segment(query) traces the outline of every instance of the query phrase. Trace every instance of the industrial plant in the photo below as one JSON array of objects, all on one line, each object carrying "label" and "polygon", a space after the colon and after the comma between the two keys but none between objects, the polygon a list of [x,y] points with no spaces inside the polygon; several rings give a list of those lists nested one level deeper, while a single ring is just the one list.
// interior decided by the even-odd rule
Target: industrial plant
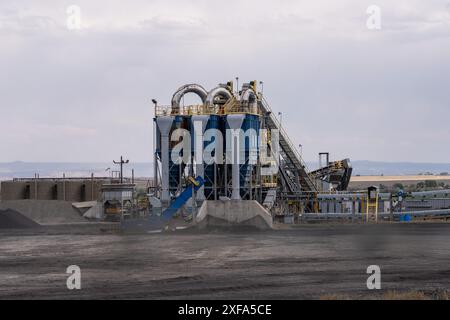
[{"label": "industrial plant", "polygon": [[[19,262],[32,255],[39,271],[50,275],[42,277],[40,297],[115,298],[192,298],[231,297],[298,298],[297,288],[310,287],[309,280],[317,284],[305,298],[322,298],[324,290],[341,291],[339,278],[330,284],[321,280],[334,272],[329,259],[341,260],[348,278],[343,291],[367,297],[367,292],[362,292],[360,274],[365,274],[367,266],[374,263],[371,253],[388,245],[393,251],[399,244],[405,258],[393,260],[417,266],[423,263],[416,255],[417,243],[410,249],[409,233],[418,231],[398,227],[427,228],[431,238],[444,233],[450,214],[450,190],[443,188],[419,191],[388,191],[380,185],[362,184],[351,186],[353,168],[349,159],[332,160],[329,152],[320,152],[317,166],[311,170],[301,156],[301,152],[254,80],[242,85],[230,81],[209,90],[197,84],[183,85],[173,94],[170,105],[163,105],[153,98],[148,123],[153,129],[152,176],[136,177],[132,168],[130,177],[124,173],[124,167],[133,167],[133,162],[122,156],[105,170],[110,176],[96,174],[74,177],[61,172],[60,177],[41,177],[37,172],[33,178],[18,178],[1,182],[0,232],[7,241],[2,241],[2,250],[7,253],[9,262],[0,292],[0,297],[36,297],[26,277],[18,283],[12,275],[29,272],[30,264]],[[87,289],[69,293],[60,285],[65,282],[65,268],[76,263],[86,275]],[[434,286],[427,296],[447,297],[447,291]],[[184,104],[186,94],[198,96],[199,104]],[[425,277],[413,280],[424,288],[428,285]],[[433,277],[435,267],[427,264],[422,267]],[[420,221],[437,221],[437,224],[415,224]],[[392,281],[386,284],[395,289],[398,282]],[[333,250],[322,247],[322,243],[329,243]],[[90,270],[96,270],[96,278],[90,277]],[[306,267],[300,277],[295,275]],[[115,289],[109,290],[111,280]],[[418,246],[429,246],[425,241]]]},{"label": "industrial plant", "polygon": [[53,300],[156,300],[144,303],[150,316],[186,319],[211,319],[249,316],[275,318],[284,312],[292,316],[305,312],[296,300],[450,300],[450,135],[447,122],[450,115],[450,0],[408,1],[249,1],[28,1],[0,0],[0,126],[0,300]]},{"label": "industrial plant", "polygon": [[[49,201],[46,211],[56,202],[69,202],[87,219],[120,222],[120,230],[141,232],[175,230],[174,225],[182,228],[233,227],[244,226],[259,229],[273,229],[280,225],[323,222],[371,223],[433,219],[447,220],[450,216],[449,203],[449,190],[403,193],[381,192],[377,185],[359,190],[347,191],[352,175],[352,167],[349,159],[330,161],[330,154],[324,151],[319,154],[318,166],[314,171],[309,169],[288,133],[258,87],[256,79],[238,87],[238,83],[230,81],[208,90],[198,84],[185,84],[173,93],[170,105],[162,105],[153,99],[153,176],[143,183],[135,180],[134,171],[131,178],[123,175],[123,167],[130,163],[122,157],[113,163],[120,166],[120,170],[112,171],[110,177],[65,178],[40,178],[37,173],[34,178],[3,181],[1,190],[2,208],[17,209],[14,204],[21,200]],[[191,105],[184,105],[185,94],[195,94],[202,103]]]},{"label": "industrial plant", "polygon": [[[174,93],[169,106],[160,105],[154,100],[155,117],[154,122],[155,144],[154,157],[154,180],[156,186],[152,198],[156,208],[167,208],[173,200],[178,206],[172,209],[178,209],[190,199],[185,196],[186,189],[191,197],[190,178],[199,177],[201,185],[192,197],[192,209],[199,208],[197,217],[204,219],[208,217],[209,224],[252,224],[255,216],[271,225],[274,217],[298,218],[301,214],[319,212],[318,194],[343,191],[347,188],[352,170],[349,159],[330,163],[328,153],[323,165],[318,170],[309,171],[300,154],[261,92],[257,91],[257,81],[251,81],[236,89],[232,80],[208,91],[199,84],[188,84],[181,87]],[[196,105],[181,105],[182,97],[188,93],[195,93],[203,103]],[[180,197],[185,201],[177,201]],[[176,211],[171,210],[169,216]]]}]

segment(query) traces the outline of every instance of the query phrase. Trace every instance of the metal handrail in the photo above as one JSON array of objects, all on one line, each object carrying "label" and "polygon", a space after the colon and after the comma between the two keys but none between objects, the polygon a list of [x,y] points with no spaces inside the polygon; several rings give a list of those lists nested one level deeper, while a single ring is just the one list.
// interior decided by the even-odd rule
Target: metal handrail
[{"label": "metal handrail", "polygon": [[181,106],[178,108],[173,108],[170,106],[160,105],[155,108],[155,112],[156,116],[165,116],[184,115],[188,116],[193,115],[208,115],[219,114],[223,115],[228,114],[245,114],[261,115],[257,108],[253,109],[237,100],[231,99],[225,104],[223,108],[219,109],[218,107],[202,105],[195,105]]},{"label": "metal handrail", "polygon": [[191,115],[206,115],[217,114],[216,108],[206,106],[202,104],[203,105],[193,105],[183,106],[175,109],[170,106],[165,106],[161,105],[157,106],[155,110],[156,116],[161,116],[184,115],[188,116]]},{"label": "metal handrail", "polygon": [[304,167],[307,177],[313,185],[317,188],[319,187],[317,185],[312,178],[309,173],[310,171],[303,159],[297,150],[294,146],[288,135],[286,131],[282,126],[279,120],[274,116],[269,104],[265,98],[261,96],[261,101],[263,104],[265,108],[270,114],[271,119],[276,125],[282,134],[284,139],[289,146],[292,151],[299,161],[302,166]]}]

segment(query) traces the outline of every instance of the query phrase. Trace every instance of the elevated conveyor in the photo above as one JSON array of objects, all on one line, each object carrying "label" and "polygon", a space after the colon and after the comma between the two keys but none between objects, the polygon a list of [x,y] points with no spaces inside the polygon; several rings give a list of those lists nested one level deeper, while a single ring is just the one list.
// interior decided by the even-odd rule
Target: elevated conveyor
[{"label": "elevated conveyor", "polygon": [[[271,130],[275,129],[279,129],[279,139],[282,157],[285,160],[284,167],[280,169],[283,170],[283,178],[288,179],[289,189],[293,188],[292,192],[313,192],[320,191],[313,177],[309,173],[306,165],[294,145],[291,141],[287,133],[281,125],[277,117],[273,114],[272,110],[266,100],[263,97],[259,102],[260,108],[264,115],[266,115],[266,122],[267,128]],[[292,175],[290,175],[285,171],[290,171]]]},{"label": "elevated conveyor", "polygon": [[343,159],[345,160],[335,161],[326,166],[309,173],[316,180],[321,180],[326,181],[335,185],[337,191],[343,191],[347,189],[351,179],[352,171],[353,170],[349,159]]}]

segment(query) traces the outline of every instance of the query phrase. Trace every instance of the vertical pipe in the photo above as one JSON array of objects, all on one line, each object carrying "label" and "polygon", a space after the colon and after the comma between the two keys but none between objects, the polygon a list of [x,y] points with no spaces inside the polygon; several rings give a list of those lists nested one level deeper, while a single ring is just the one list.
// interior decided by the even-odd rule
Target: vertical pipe
[{"label": "vertical pipe", "polygon": [[65,173],[63,173],[63,200],[66,201],[66,184],[65,177]]},{"label": "vertical pipe", "polygon": [[91,201],[94,201],[94,173],[91,173]]},{"label": "vertical pipe", "polygon": [[[204,132],[206,128],[207,123],[209,119],[209,116],[203,115],[196,116],[192,116],[192,120],[194,128],[194,135],[195,139],[194,143],[194,148],[195,154],[194,154],[196,165],[196,176],[200,176],[200,177],[204,178],[204,161],[203,157],[204,141]],[[197,200],[205,200],[204,187],[203,185],[197,192]]]},{"label": "vertical pipe", "polygon": [[181,188],[183,181],[182,182],[183,178],[182,165],[181,163],[178,167],[179,167],[179,175],[178,188],[176,189],[180,189],[181,192]]},{"label": "vertical pipe", "polygon": [[170,200],[169,189],[169,140],[168,135],[162,135],[161,139],[161,189],[162,187],[161,196],[161,200],[164,201],[168,201]]},{"label": "vertical pipe", "polygon": [[37,182],[38,176],[35,172],[35,181],[34,186],[35,184],[34,188],[35,186],[34,190],[35,188],[35,200],[38,200],[38,189]]},{"label": "vertical pipe", "polygon": [[194,223],[196,222],[196,214],[197,216],[196,208],[195,193],[195,189],[194,185],[191,186],[192,190],[192,202],[191,200],[192,205],[191,210]]},{"label": "vertical pipe", "polygon": [[213,186],[214,190],[214,200],[217,200],[217,164],[215,161],[214,166],[214,188]]},{"label": "vertical pipe", "polygon": [[173,123],[174,117],[168,116],[157,117],[157,124],[160,131],[161,137],[161,164],[162,168],[161,169],[162,173],[161,182],[162,187],[161,200],[167,202],[170,200],[169,185],[169,133]]},{"label": "vertical pipe", "polygon": [[[237,114],[235,115],[228,115],[227,120],[230,130],[231,137],[227,135],[231,140],[231,144],[227,143],[228,151],[231,157],[232,162],[232,194],[231,199],[236,200],[241,200],[240,191],[240,134],[241,128],[245,115],[241,114]],[[230,157],[226,157],[229,159]]]},{"label": "vertical pipe", "polygon": [[225,196],[228,197],[228,167],[227,163],[225,163],[224,168],[224,186]]},{"label": "vertical pipe", "polygon": [[[155,192],[158,184],[158,165],[157,160],[157,142],[156,137],[157,133],[156,122],[154,119],[153,126],[153,139],[154,157],[154,178],[153,185],[155,188]],[[156,108],[155,110],[155,118],[156,116]]]},{"label": "vertical pipe", "polygon": [[254,200],[252,199],[253,195],[252,189],[253,187],[253,182],[252,184],[253,180],[252,182],[253,178],[253,169],[250,174],[250,184],[249,182],[250,186],[249,191],[250,195],[249,196],[249,200]]}]

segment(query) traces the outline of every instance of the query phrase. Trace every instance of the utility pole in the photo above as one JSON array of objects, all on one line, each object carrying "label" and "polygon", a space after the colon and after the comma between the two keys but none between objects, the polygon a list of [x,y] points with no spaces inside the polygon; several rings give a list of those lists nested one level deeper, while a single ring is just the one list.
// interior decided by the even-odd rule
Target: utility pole
[{"label": "utility pole", "polygon": [[113,160],[114,165],[115,164],[119,164],[120,166],[120,183],[123,184],[123,166],[124,164],[128,164],[129,162],[129,160],[123,160],[123,159],[122,155],[119,162],[118,160],[117,162]]}]

